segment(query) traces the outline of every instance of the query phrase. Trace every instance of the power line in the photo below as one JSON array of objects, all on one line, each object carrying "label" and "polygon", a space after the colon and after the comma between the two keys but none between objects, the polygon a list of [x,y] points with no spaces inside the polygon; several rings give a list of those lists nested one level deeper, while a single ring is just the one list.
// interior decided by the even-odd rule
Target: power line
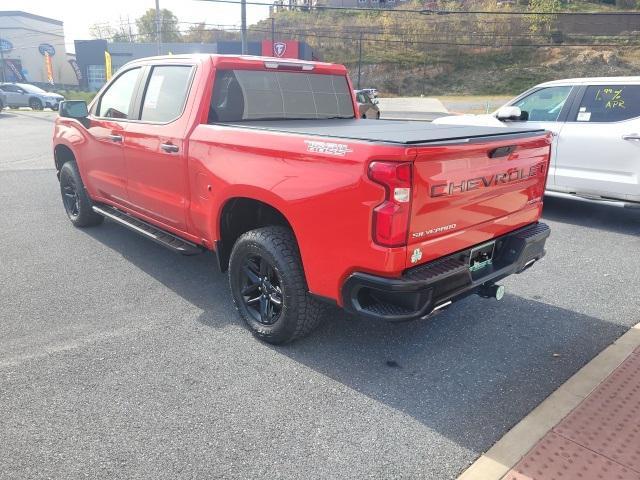
[{"label": "power line", "polygon": [[[331,10],[338,11],[387,12],[409,14],[440,15],[465,15],[469,14],[478,15],[482,14],[499,15],[550,15],[554,16],[558,15],[573,16],[610,16],[614,15],[633,16],[640,16],[640,12],[636,11],[628,12],[550,12],[528,11],[511,11],[501,10],[497,11],[485,10],[446,10],[424,9],[417,10],[411,9],[380,7],[375,8],[369,7],[351,7],[318,5],[314,6],[306,5],[278,5],[270,3],[246,1],[246,5],[252,5],[272,7],[276,7],[280,6],[289,9],[299,9],[305,11],[317,10],[315,11]],[[235,4],[239,5],[238,1],[234,0],[200,0],[205,2]]]}]

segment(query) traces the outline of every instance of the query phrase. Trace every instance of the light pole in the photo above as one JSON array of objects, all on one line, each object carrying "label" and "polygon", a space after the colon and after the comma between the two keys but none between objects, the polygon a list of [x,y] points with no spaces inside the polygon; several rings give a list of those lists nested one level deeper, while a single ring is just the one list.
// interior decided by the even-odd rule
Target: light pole
[{"label": "light pole", "polygon": [[246,56],[248,52],[247,45],[247,36],[246,13],[246,0],[241,0],[241,34],[242,54]]},{"label": "light pole", "polygon": [[358,68],[357,85],[357,89],[360,89],[361,83],[361,74],[362,52],[362,47],[363,33],[364,32],[360,31],[359,38],[359,49]]},{"label": "light pole", "polygon": [[1,73],[2,78],[2,82],[6,81],[5,69],[4,50],[2,43],[0,43],[0,62],[2,63],[2,67],[0,71]]},{"label": "light pole", "polygon": [[161,55],[161,42],[160,33],[161,29],[160,24],[161,23],[160,16],[160,11],[159,0],[155,0],[155,12],[156,34],[156,39],[157,55]]},{"label": "light pole", "polygon": [[271,49],[271,56],[276,56],[274,55],[275,33],[275,18],[273,15],[271,18],[271,44],[272,42]]}]

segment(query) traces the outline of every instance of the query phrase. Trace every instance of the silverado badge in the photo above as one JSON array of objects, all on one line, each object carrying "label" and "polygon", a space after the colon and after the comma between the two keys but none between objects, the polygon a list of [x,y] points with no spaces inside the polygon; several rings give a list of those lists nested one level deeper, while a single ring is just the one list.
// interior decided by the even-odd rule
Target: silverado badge
[{"label": "silverado badge", "polygon": [[421,260],[422,256],[422,252],[421,249],[417,248],[413,251],[410,261],[411,259],[411,263],[415,263]]}]

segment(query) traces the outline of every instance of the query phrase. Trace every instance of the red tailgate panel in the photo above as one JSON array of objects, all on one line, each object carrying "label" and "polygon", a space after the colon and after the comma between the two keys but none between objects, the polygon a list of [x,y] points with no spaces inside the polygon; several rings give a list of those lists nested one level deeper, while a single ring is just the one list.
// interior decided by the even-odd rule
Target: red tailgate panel
[{"label": "red tailgate panel", "polygon": [[[464,144],[457,144],[419,148],[414,170],[412,209],[407,256],[407,266],[428,261],[472,246],[538,220],[540,214],[548,169],[551,138],[550,134],[525,138],[515,138]],[[421,249],[421,255],[415,255],[415,249]]]}]

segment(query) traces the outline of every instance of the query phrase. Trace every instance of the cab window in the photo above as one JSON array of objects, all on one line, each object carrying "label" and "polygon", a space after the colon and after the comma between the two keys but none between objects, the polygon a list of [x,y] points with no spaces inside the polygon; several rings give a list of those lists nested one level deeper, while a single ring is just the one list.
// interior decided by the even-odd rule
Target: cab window
[{"label": "cab window", "polygon": [[130,106],[138,76],[140,72],[140,68],[135,68],[125,72],[116,79],[108,88],[102,96],[98,107],[97,116],[106,118],[127,119],[129,114]]},{"label": "cab window", "polygon": [[614,122],[626,120],[640,116],[640,85],[596,85],[594,86],[588,86],[582,99],[576,116],[572,121],[593,123],[602,122]]},{"label": "cab window", "polygon": [[289,72],[246,70],[220,70],[216,73],[209,116],[209,123],[254,120],[303,119],[323,119],[339,117],[354,118],[352,95],[346,77],[339,75],[311,74],[304,72]]},{"label": "cab window", "polygon": [[178,118],[182,113],[189,88],[192,69],[192,66],[171,65],[166,66],[154,66],[150,76],[145,93],[142,108],[141,120],[151,122],[170,122]]},{"label": "cab window", "polygon": [[523,117],[530,121],[539,121],[552,122],[557,121],[564,105],[571,91],[572,86],[558,86],[556,87],[549,87],[540,89],[517,101],[513,105],[520,108],[523,113]]}]

